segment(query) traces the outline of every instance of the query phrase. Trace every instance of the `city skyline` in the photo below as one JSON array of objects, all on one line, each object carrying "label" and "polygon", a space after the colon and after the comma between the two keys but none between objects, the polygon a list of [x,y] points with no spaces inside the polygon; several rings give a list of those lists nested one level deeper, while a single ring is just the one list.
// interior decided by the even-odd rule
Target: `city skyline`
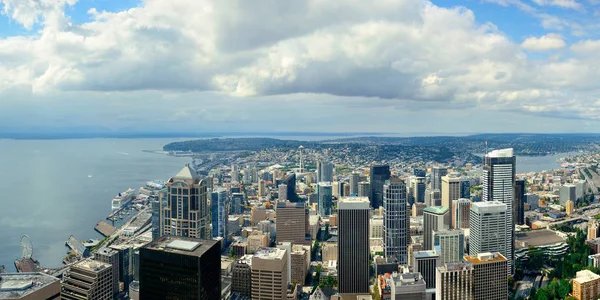
[{"label": "city skyline", "polygon": [[[378,132],[400,127],[406,132],[594,132],[598,129],[599,91],[595,78],[599,43],[595,18],[599,6],[593,1],[576,0],[562,1],[432,1],[410,0],[338,3],[299,1],[290,6],[258,1],[249,7],[229,1],[105,1],[67,0],[26,4],[11,0],[2,0],[0,4],[0,47],[2,51],[0,94],[0,132],[15,130],[78,130],[117,132],[176,131],[182,118],[200,133],[216,128],[226,131],[263,131],[271,128],[263,120],[279,124],[280,131]],[[366,116],[378,116],[369,122],[354,122]],[[297,117],[297,111],[309,112]],[[437,122],[421,122],[432,118]]]}]

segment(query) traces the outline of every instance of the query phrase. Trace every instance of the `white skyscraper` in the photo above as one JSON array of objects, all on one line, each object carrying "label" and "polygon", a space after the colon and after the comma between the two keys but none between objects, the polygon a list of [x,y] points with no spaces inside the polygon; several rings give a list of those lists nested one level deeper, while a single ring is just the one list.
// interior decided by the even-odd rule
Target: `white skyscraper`
[{"label": "white skyscraper", "polygon": [[[513,270],[514,256],[514,232],[515,220],[513,214],[514,190],[516,167],[516,159],[513,153],[513,148],[505,149],[495,150],[485,155],[484,162],[482,180],[483,192],[482,201],[497,201],[506,204],[507,208],[506,213],[506,227],[507,235],[505,251],[499,251],[505,256],[508,261],[509,267],[509,271],[512,275]],[[489,250],[490,253],[499,250]]]},{"label": "white skyscraper", "polygon": [[384,185],[383,205],[384,225],[384,253],[386,258],[396,260],[400,264],[408,264],[408,231],[409,231],[407,219],[409,216],[407,208],[407,191],[405,183],[399,180],[395,181],[391,180]]},{"label": "white skyscraper", "polygon": [[470,225],[469,250],[470,256],[476,256],[481,253],[492,252],[499,252],[503,255],[511,250],[507,244],[507,240],[510,240],[510,231],[506,228],[508,224],[506,221],[509,211],[506,204],[496,201],[490,201],[488,202],[476,202],[471,205]]},{"label": "white skyscraper", "polygon": [[460,228],[455,230],[441,230],[433,232],[433,244],[434,248],[440,255],[440,261],[443,265],[445,263],[460,262],[464,255],[464,232]]}]

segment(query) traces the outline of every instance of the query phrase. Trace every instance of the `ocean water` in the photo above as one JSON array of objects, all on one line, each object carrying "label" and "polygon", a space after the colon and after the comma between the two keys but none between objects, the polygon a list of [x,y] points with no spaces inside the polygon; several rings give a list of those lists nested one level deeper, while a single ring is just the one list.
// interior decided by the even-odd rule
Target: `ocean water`
[{"label": "ocean water", "polygon": [[111,211],[111,201],[114,196],[128,188],[137,189],[147,181],[157,179],[167,179],[177,173],[191,159],[144,152],[141,150],[161,150],[162,146],[178,139],[83,139],[79,140],[0,140],[0,265],[5,265],[8,271],[15,271],[13,260],[21,256],[20,237],[25,234],[29,235],[33,243],[33,256],[45,267],[58,267],[66,254],[65,242],[71,234],[81,240],[101,237],[94,229],[95,224],[106,217]]}]

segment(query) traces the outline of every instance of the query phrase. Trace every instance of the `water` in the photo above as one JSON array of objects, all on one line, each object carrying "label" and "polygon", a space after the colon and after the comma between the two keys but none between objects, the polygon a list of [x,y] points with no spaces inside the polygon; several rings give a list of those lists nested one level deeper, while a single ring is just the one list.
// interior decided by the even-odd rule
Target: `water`
[{"label": "water", "polygon": [[561,168],[560,163],[557,162],[557,159],[566,157],[570,155],[577,154],[574,152],[572,153],[562,153],[551,155],[530,157],[532,156],[517,156],[516,161],[516,168],[517,173],[538,172],[552,170]]},{"label": "water", "polygon": [[151,179],[167,179],[177,173],[191,159],[144,152],[141,150],[161,150],[162,146],[178,139],[90,139],[88,140],[0,140],[0,223],[0,265],[5,265],[8,271],[14,271],[13,260],[21,256],[20,238],[24,233],[32,238],[34,256],[45,267],[58,267],[66,254],[65,241],[72,234],[81,240],[101,237],[94,229],[97,222],[104,219],[111,211],[111,200],[118,193],[130,188],[137,189]]}]

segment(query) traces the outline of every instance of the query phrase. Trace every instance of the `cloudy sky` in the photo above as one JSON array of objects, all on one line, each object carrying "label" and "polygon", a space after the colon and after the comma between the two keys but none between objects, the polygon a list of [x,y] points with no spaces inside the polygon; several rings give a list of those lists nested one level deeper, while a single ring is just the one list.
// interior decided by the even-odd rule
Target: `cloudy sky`
[{"label": "cloudy sky", "polygon": [[0,131],[55,130],[170,131],[347,131],[468,133],[473,132],[600,132],[600,0],[360,0],[255,0],[251,1],[233,0],[0,0]]}]

